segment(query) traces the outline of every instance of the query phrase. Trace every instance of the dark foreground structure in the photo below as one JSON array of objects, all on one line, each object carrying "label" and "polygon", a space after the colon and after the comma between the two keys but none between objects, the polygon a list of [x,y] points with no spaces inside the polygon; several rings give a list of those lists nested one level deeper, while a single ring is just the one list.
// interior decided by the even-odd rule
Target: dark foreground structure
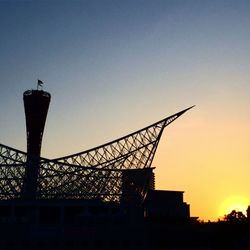
[{"label": "dark foreground structure", "polygon": [[[26,119],[27,141],[27,153],[0,144],[0,250],[14,249],[18,250],[39,249],[61,249],[65,250],[88,249],[106,249],[110,250],[127,249],[222,249],[224,248],[213,248],[219,245],[217,239],[209,229],[202,229],[190,216],[189,205],[183,202],[183,191],[171,191],[155,190],[154,183],[155,182],[152,164],[160,139],[165,128],[176,119],[186,112],[189,108],[175,114],[140,130],[106,144],[76,154],[54,159],[47,159],[40,156],[43,132],[51,96],[46,91],[36,89],[23,92]],[[240,242],[239,247],[246,246],[244,238]]]}]

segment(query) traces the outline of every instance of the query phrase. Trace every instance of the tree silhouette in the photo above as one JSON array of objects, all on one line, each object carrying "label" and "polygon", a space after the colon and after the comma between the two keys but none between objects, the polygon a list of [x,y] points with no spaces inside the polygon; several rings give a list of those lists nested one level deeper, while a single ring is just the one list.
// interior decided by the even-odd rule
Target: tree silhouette
[{"label": "tree silhouette", "polygon": [[230,213],[224,216],[224,221],[231,222],[242,222],[246,221],[246,216],[240,211],[232,210]]}]

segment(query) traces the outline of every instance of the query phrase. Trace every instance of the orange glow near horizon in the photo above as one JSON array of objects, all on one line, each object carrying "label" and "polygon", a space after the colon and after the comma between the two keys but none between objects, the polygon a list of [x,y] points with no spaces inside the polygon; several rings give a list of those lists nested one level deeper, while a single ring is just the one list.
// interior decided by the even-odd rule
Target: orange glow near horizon
[{"label": "orange glow near horizon", "polygon": [[154,164],[156,176],[156,188],[163,189],[184,191],[184,202],[190,204],[190,211],[191,215],[205,221],[216,221],[222,218],[233,210],[240,211],[246,215],[246,208],[250,205],[249,158],[249,152],[250,146],[248,134],[249,126],[247,122],[240,122],[232,116],[232,122],[226,122],[224,116],[223,119],[217,117],[216,121],[212,119],[200,120],[195,120],[194,115],[202,118],[201,110],[196,108],[179,119],[174,125],[167,128],[161,140]]},{"label": "orange glow near horizon", "polygon": [[249,200],[245,197],[237,196],[231,196],[233,197],[229,197],[223,201],[222,202],[219,207],[218,216],[222,217],[223,219],[224,215],[228,214],[233,210],[239,211],[243,212],[244,215],[246,215],[246,211],[249,204]]}]

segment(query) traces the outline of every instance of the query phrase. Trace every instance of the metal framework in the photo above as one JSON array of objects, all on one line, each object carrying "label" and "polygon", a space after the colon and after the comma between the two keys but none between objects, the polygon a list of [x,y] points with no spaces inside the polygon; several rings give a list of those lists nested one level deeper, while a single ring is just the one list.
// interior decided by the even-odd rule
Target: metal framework
[{"label": "metal framework", "polygon": [[[165,127],[171,123],[192,107],[190,107],[131,134],[92,149],[77,153],[76,154],[50,160],[51,159],[40,158],[40,166],[38,180],[38,188],[36,196],[37,199],[100,199],[104,201],[111,201],[120,202],[122,193],[122,181],[123,173],[130,169],[145,169],[150,168],[160,139]],[[23,152],[4,145],[0,144],[0,200],[12,199],[16,199],[21,197],[22,186],[24,181],[27,153]],[[145,179],[145,184],[141,191],[143,196],[147,190],[148,179]]]}]

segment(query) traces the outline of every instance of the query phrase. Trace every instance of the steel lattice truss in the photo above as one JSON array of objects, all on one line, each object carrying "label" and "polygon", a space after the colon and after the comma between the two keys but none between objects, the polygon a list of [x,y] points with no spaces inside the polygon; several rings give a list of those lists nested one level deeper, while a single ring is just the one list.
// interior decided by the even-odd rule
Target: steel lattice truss
[{"label": "steel lattice truss", "polygon": [[24,152],[8,147],[4,145],[0,144],[0,199],[7,199],[11,198],[18,197],[20,196],[21,188],[23,183],[23,179],[25,171],[26,157],[27,156]]},{"label": "steel lattice truss", "polygon": [[[51,160],[43,158],[40,159],[40,170],[38,180],[37,198],[54,199],[101,199],[105,201],[120,201],[122,193],[122,178],[125,170],[134,169],[143,169],[150,168],[160,139],[165,127],[191,108],[189,108],[133,133],[108,143],[92,149],[68,156]],[[20,151],[0,144],[0,199],[7,199],[20,198],[24,178],[26,162],[26,153]],[[145,177],[145,185],[142,185],[139,190],[142,194],[146,192],[149,180]]]}]

